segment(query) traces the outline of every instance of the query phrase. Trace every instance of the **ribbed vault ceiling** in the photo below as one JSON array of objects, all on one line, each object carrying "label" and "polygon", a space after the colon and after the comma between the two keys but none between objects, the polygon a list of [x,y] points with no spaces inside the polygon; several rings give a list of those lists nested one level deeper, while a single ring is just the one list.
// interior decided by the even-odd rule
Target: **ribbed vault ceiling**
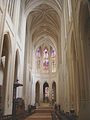
[{"label": "ribbed vault ceiling", "polygon": [[50,6],[46,4],[42,4],[33,9],[29,15],[30,20],[29,22],[30,26],[30,30],[32,34],[32,39],[34,40],[43,35],[47,36],[51,36],[52,38],[56,40],[58,39],[58,35],[60,31],[60,19],[58,13]]},{"label": "ribbed vault ceiling", "polygon": [[54,5],[60,9],[62,8],[63,4],[63,0],[25,0],[25,7],[26,9],[29,5],[30,4],[34,4],[40,2],[38,1],[45,2],[50,2],[54,4]]}]

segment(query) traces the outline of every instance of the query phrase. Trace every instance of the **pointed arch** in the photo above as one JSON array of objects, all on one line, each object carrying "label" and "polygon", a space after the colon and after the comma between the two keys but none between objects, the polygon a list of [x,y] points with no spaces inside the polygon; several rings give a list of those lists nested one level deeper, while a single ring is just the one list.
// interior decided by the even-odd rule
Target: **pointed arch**
[{"label": "pointed arch", "polygon": [[40,102],[40,84],[38,80],[36,83],[36,91],[35,89],[36,96],[35,101],[37,106],[38,103],[39,106]]},{"label": "pointed arch", "polygon": [[43,102],[48,103],[49,101],[49,86],[48,82],[45,82],[43,85]]},{"label": "pointed arch", "polygon": [[1,107],[3,114],[5,113],[5,109],[6,103],[5,104],[6,98],[6,92],[9,92],[7,90],[10,78],[9,72],[10,74],[9,70],[10,71],[9,67],[10,68],[11,59],[12,53],[12,47],[11,40],[9,32],[6,32],[4,35],[3,40],[3,44],[1,58],[1,64],[0,62],[1,66],[0,67],[1,67],[0,71],[2,72],[2,83],[0,87],[1,91],[1,99],[0,97],[1,101]]}]

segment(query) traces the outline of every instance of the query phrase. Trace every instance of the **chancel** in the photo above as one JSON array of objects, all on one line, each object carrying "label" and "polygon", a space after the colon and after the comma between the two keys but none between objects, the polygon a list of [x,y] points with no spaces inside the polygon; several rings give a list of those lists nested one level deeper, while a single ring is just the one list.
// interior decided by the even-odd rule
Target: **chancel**
[{"label": "chancel", "polygon": [[0,0],[0,120],[72,120],[90,120],[90,0]]}]

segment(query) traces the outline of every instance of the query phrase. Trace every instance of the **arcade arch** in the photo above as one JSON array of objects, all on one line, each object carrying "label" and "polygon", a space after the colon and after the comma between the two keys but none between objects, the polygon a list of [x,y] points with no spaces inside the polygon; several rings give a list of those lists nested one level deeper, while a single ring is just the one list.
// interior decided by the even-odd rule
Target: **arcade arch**
[{"label": "arcade arch", "polygon": [[0,87],[1,95],[0,93],[1,97],[0,100],[1,98],[0,102],[1,100],[1,108],[3,115],[5,113],[6,99],[6,93],[8,88],[7,88],[9,81],[9,71],[11,58],[12,50],[10,38],[9,33],[5,33],[7,34],[4,34],[3,40],[3,44],[2,51],[1,59],[0,62],[1,60],[0,67],[0,71],[1,73],[0,78],[2,78],[1,81]]},{"label": "arcade arch", "polygon": [[45,103],[49,103],[49,85],[46,81],[43,85],[43,102]]},{"label": "arcade arch", "polygon": [[36,94],[35,101],[36,104],[40,105],[40,84],[37,80],[36,84],[36,88],[35,93]]}]

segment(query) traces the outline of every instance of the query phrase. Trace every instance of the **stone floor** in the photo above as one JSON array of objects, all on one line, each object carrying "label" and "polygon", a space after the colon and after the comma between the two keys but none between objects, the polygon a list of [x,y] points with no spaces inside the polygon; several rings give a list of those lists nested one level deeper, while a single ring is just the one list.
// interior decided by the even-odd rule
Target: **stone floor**
[{"label": "stone floor", "polygon": [[24,120],[51,120],[51,117],[52,107],[48,106],[48,104],[43,104],[41,105],[36,109],[34,114],[33,114]]}]

